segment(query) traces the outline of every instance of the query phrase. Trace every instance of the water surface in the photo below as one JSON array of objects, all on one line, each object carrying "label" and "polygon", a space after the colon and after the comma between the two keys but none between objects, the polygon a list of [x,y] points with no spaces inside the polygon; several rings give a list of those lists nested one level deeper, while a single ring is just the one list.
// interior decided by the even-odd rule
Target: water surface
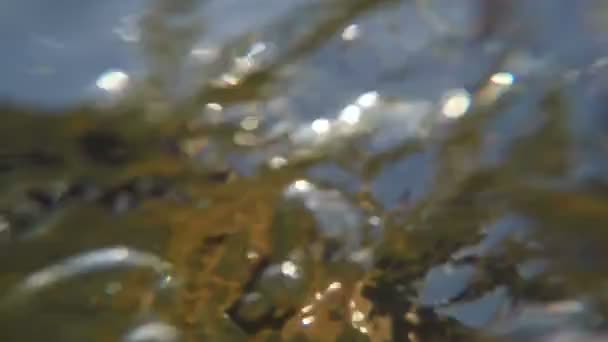
[{"label": "water surface", "polygon": [[608,9],[601,1],[366,0],[146,1],[111,1],[99,2],[26,0],[0,4],[3,53],[0,57],[2,112],[0,131],[0,334],[3,341],[523,341],[601,340],[605,316],[606,175],[606,44]]}]

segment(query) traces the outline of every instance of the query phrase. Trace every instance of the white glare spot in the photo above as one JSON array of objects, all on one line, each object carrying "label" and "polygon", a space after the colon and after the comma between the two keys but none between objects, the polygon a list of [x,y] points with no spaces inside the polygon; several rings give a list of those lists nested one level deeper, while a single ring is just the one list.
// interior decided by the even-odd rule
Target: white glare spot
[{"label": "white glare spot", "polygon": [[288,186],[288,187],[285,191],[285,195],[288,197],[299,197],[305,195],[314,189],[314,185],[309,182],[305,180],[297,180]]},{"label": "white glare spot", "polygon": [[362,321],[365,319],[365,315],[360,311],[357,310],[352,313],[352,322],[356,322],[357,323]]},{"label": "white glare spot", "polygon": [[354,24],[352,24],[345,28],[341,36],[343,40],[347,41],[351,41],[358,38],[360,34],[360,31],[358,26]]},{"label": "white glare spot", "polygon": [[325,119],[317,119],[312,122],[311,127],[313,131],[319,135],[322,135],[328,133],[330,128],[330,124],[329,120]]},{"label": "white glare spot", "polygon": [[315,296],[315,299],[319,301],[322,300],[323,296],[322,293],[318,292],[316,292],[314,296]]},{"label": "white glare spot", "polygon": [[248,251],[247,254],[247,259],[250,260],[257,260],[259,258],[259,254],[257,252],[253,251]]},{"label": "white glare spot", "polygon": [[312,324],[315,320],[314,316],[310,316],[303,318],[301,322],[303,323],[302,324],[306,326]]},{"label": "white glare spot", "polygon": [[414,325],[419,325],[420,323],[420,318],[417,313],[411,312],[407,312],[404,317],[405,319],[405,320]]},{"label": "white glare spot", "polygon": [[335,282],[331,283],[328,287],[328,291],[331,290],[337,290],[342,288],[342,284],[339,282]]},{"label": "white glare spot", "polygon": [[243,72],[248,72],[255,67],[256,63],[256,57],[268,49],[265,43],[258,42],[253,44],[250,49],[245,56],[236,58],[235,61],[235,65],[237,69]]},{"label": "white glare spot", "polygon": [[349,307],[352,309],[356,308],[356,304],[352,299],[349,303]]},{"label": "white glare spot", "polygon": [[206,63],[210,63],[216,60],[219,56],[219,50],[214,48],[206,48],[200,47],[198,48],[194,48],[190,53],[191,56],[198,61],[199,61],[206,64]]},{"label": "white glare spot", "polygon": [[365,93],[360,96],[359,97],[356,102],[360,107],[364,108],[368,108],[373,107],[377,103],[379,96],[379,95],[376,91],[372,91],[372,92]]},{"label": "white glare spot", "polygon": [[379,226],[381,224],[381,220],[380,217],[376,216],[373,216],[368,219],[369,224],[375,226]]},{"label": "white glare spot", "polygon": [[304,192],[310,191],[312,188],[312,184],[309,182],[305,180],[298,180],[293,183],[294,190],[295,188],[297,191]]},{"label": "white glare spot", "polygon": [[304,307],[300,310],[302,314],[306,314],[309,313],[313,310],[314,306],[312,305],[308,305]]},{"label": "white glare spot", "polygon": [[207,108],[211,110],[218,111],[218,112],[223,110],[223,108],[220,104],[216,103],[208,103],[206,106]]},{"label": "white glare spot", "polygon": [[109,259],[119,260],[123,260],[128,258],[129,256],[129,250],[126,248],[122,247],[111,251],[109,251],[108,256],[109,254]]},{"label": "white glare spot", "polygon": [[220,81],[221,81],[220,85],[227,86],[235,86],[239,84],[241,80],[236,76],[232,74],[224,74],[220,77]]},{"label": "white glare spot", "polygon": [[54,264],[32,274],[26,278],[20,286],[20,290],[31,291],[38,291],[43,288],[51,286],[61,281],[77,276],[126,266],[133,267],[143,267],[152,268],[156,271],[161,271],[166,269],[169,265],[154,255],[130,249],[126,247],[111,247],[94,250],[90,252],[70,257],[59,263]]},{"label": "white glare spot", "polygon": [[465,114],[468,109],[469,109],[471,102],[470,94],[466,90],[462,89],[458,89],[450,92],[447,96],[442,108],[442,111],[445,116],[449,118],[457,118]]},{"label": "white glare spot", "polygon": [[261,42],[255,42],[257,43],[253,44],[250,50],[247,55],[248,58],[251,58],[263,52],[267,49],[267,45],[265,43]]},{"label": "white glare spot", "polygon": [[364,334],[368,334],[368,332],[369,332],[367,328],[362,326],[363,327],[359,327],[359,331]]},{"label": "white glare spot", "polygon": [[508,86],[512,85],[514,81],[514,77],[511,73],[505,72],[500,72],[493,75],[492,74],[491,80],[494,84],[502,86]]},{"label": "white glare spot", "polygon": [[275,156],[271,158],[269,162],[269,166],[273,169],[279,169],[287,165],[288,162],[287,159],[281,156]]},{"label": "white glare spot", "polygon": [[128,333],[122,341],[128,342],[153,341],[177,341],[180,336],[178,329],[172,326],[162,322],[149,322],[137,327]]},{"label": "white glare spot", "polygon": [[127,85],[129,80],[129,76],[125,73],[121,71],[117,70],[111,70],[104,73],[97,79],[96,83],[97,87],[108,92],[116,93],[121,91],[125,89]]},{"label": "white glare spot", "polygon": [[299,273],[298,266],[294,263],[290,261],[286,261],[281,264],[281,271],[283,274],[292,278],[297,278],[299,277]]},{"label": "white glare spot", "polygon": [[256,130],[259,126],[259,120],[257,117],[253,116],[248,116],[243,119],[240,124],[242,128],[243,129],[249,131]]},{"label": "white glare spot", "polygon": [[349,105],[343,109],[338,119],[348,124],[353,125],[357,124],[360,120],[361,114],[361,109],[359,106],[353,105]]}]

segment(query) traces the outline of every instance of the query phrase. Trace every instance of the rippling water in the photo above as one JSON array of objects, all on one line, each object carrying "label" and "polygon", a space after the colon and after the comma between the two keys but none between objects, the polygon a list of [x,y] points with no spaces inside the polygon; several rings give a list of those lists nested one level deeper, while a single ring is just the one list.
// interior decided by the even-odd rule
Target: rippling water
[{"label": "rippling water", "polygon": [[255,0],[57,1],[25,0],[0,3],[2,125],[0,131],[0,340],[5,341],[581,341],[605,340],[605,283],[608,216],[605,99],[606,95],[608,8],[601,0],[416,0]]}]

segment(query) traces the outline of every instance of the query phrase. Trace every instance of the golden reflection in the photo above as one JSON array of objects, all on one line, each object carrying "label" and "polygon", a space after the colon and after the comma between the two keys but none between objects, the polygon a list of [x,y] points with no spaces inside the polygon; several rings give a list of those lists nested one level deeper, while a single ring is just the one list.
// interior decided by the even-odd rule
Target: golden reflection
[{"label": "golden reflection", "polygon": [[309,316],[305,317],[301,320],[302,324],[302,325],[307,326],[311,324],[315,321],[315,317],[313,316]]},{"label": "golden reflection", "polygon": [[331,291],[340,289],[342,288],[342,284],[339,282],[333,282],[328,286],[327,291]]},{"label": "golden reflection", "polygon": [[351,321],[354,323],[359,323],[361,322],[365,319],[365,315],[360,311],[357,310],[352,313]]},{"label": "golden reflection", "polygon": [[455,89],[447,93],[444,100],[442,108],[442,113],[448,118],[454,119],[460,117],[466,113],[469,108],[471,104],[471,97],[468,91],[464,89]]},{"label": "golden reflection", "polygon": [[313,310],[314,306],[314,305],[310,304],[312,305],[308,305],[304,307],[300,310],[302,314],[307,314],[311,312]]}]

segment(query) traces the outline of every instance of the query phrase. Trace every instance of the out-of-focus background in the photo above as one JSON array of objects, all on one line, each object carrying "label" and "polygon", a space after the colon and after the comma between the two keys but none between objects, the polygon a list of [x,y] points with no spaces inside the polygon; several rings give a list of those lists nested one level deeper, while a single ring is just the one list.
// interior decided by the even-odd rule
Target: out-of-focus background
[{"label": "out-of-focus background", "polygon": [[605,110],[608,87],[608,5],[599,0],[148,0],[74,1],[13,0],[0,2],[0,337],[2,341],[559,341],[600,341],[606,328],[608,215],[608,119]]}]

